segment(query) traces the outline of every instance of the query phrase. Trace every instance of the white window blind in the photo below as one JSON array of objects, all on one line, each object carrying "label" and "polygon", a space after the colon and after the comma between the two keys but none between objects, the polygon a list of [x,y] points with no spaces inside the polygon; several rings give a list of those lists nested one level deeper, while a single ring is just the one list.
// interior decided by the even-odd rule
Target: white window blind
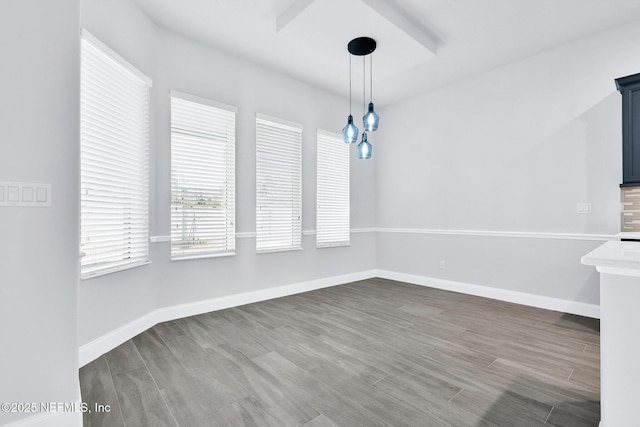
[{"label": "white window blind", "polygon": [[349,144],[345,144],[341,135],[335,135],[318,129],[317,134],[317,188],[316,243],[317,247],[343,246],[350,244],[350,163]]},{"label": "white window blind", "polygon": [[80,153],[81,169],[81,235],[80,250],[84,255],[81,259],[81,275],[83,279],[145,264],[149,261],[148,238],[148,133],[150,80],[86,31],[83,30],[81,44],[81,148]]},{"label": "white window blind", "polygon": [[260,115],[256,119],[256,247],[258,252],[293,250],[301,248],[302,225],[301,216],[301,160],[302,126]]},{"label": "white window blind", "polygon": [[176,92],[171,93],[171,251],[172,259],[181,259],[235,254],[235,108],[222,105]]}]

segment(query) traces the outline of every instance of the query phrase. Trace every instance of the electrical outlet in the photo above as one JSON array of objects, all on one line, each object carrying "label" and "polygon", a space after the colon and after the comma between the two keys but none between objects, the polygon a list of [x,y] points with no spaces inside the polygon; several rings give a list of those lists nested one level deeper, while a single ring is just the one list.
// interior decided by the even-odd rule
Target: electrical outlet
[{"label": "electrical outlet", "polygon": [[592,210],[591,203],[587,202],[578,202],[577,205],[576,212],[579,214],[591,214]]},{"label": "electrical outlet", "polygon": [[444,270],[445,268],[446,270],[446,264],[445,260],[441,260],[439,263],[439,268]]}]

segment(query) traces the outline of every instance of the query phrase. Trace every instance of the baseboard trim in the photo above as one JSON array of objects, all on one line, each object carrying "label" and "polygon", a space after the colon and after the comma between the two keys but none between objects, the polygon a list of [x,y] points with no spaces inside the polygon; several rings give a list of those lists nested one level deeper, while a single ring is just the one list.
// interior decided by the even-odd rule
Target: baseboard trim
[{"label": "baseboard trim", "polygon": [[597,305],[550,297],[509,290],[461,282],[384,270],[377,270],[377,277],[409,283],[483,297],[556,311],[594,318],[600,318],[600,307]]},{"label": "baseboard trim", "polygon": [[161,308],[153,311],[79,347],[79,362],[80,368],[135,336],[141,333],[157,324],[162,322],[242,305],[291,295],[376,277],[376,269],[307,281],[260,290],[242,293],[200,301]]},{"label": "baseboard trim", "polygon": [[[40,413],[5,424],[1,425],[5,427],[82,427],[83,423],[82,412],[50,412],[48,413]],[[77,402],[77,407],[79,407],[81,402]]]}]

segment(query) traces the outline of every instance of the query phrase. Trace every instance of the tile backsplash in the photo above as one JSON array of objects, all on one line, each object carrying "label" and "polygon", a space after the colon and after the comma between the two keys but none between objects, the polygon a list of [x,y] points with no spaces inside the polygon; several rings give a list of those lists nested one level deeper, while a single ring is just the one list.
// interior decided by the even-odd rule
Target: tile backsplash
[{"label": "tile backsplash", "polygon": [[640,187],[623,187],[621,190],[621,232],[640,232]]}]

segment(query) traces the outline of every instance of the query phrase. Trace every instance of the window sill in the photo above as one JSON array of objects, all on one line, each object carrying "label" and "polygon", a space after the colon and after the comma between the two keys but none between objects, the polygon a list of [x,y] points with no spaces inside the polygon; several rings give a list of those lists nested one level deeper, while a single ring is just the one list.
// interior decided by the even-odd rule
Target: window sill
[{"label": "window sill", "polygon": [[282,252],[295,251],[302,251],[303,247],[290,247],[288,248],[281,248],[267,249],[257,250],[256,252],[257,254],[272,253]]},{"label": "window sill", "polygon": [[201,254],[197,254],[177,256],[172,256],[171,261],[195,260],[196,259],[218,258],[223,257],[235,256],[237,252],[233,252],[217,253]]},{"label": "window sill", "polygon": [[335,248],[340,247],[347,247],[351,246],[350,242],[348,243],[339,243],[333,244],[317,245],[316,248],[319,249]]},{"label": "window sill", "polygon": [[125,265],[92,272],[83,274],[81,272],[80,280],[86,280],[106,275],[118,272],[129,270],[134,268],[151,264],[151,261],[147,260],[138,263]]}]

